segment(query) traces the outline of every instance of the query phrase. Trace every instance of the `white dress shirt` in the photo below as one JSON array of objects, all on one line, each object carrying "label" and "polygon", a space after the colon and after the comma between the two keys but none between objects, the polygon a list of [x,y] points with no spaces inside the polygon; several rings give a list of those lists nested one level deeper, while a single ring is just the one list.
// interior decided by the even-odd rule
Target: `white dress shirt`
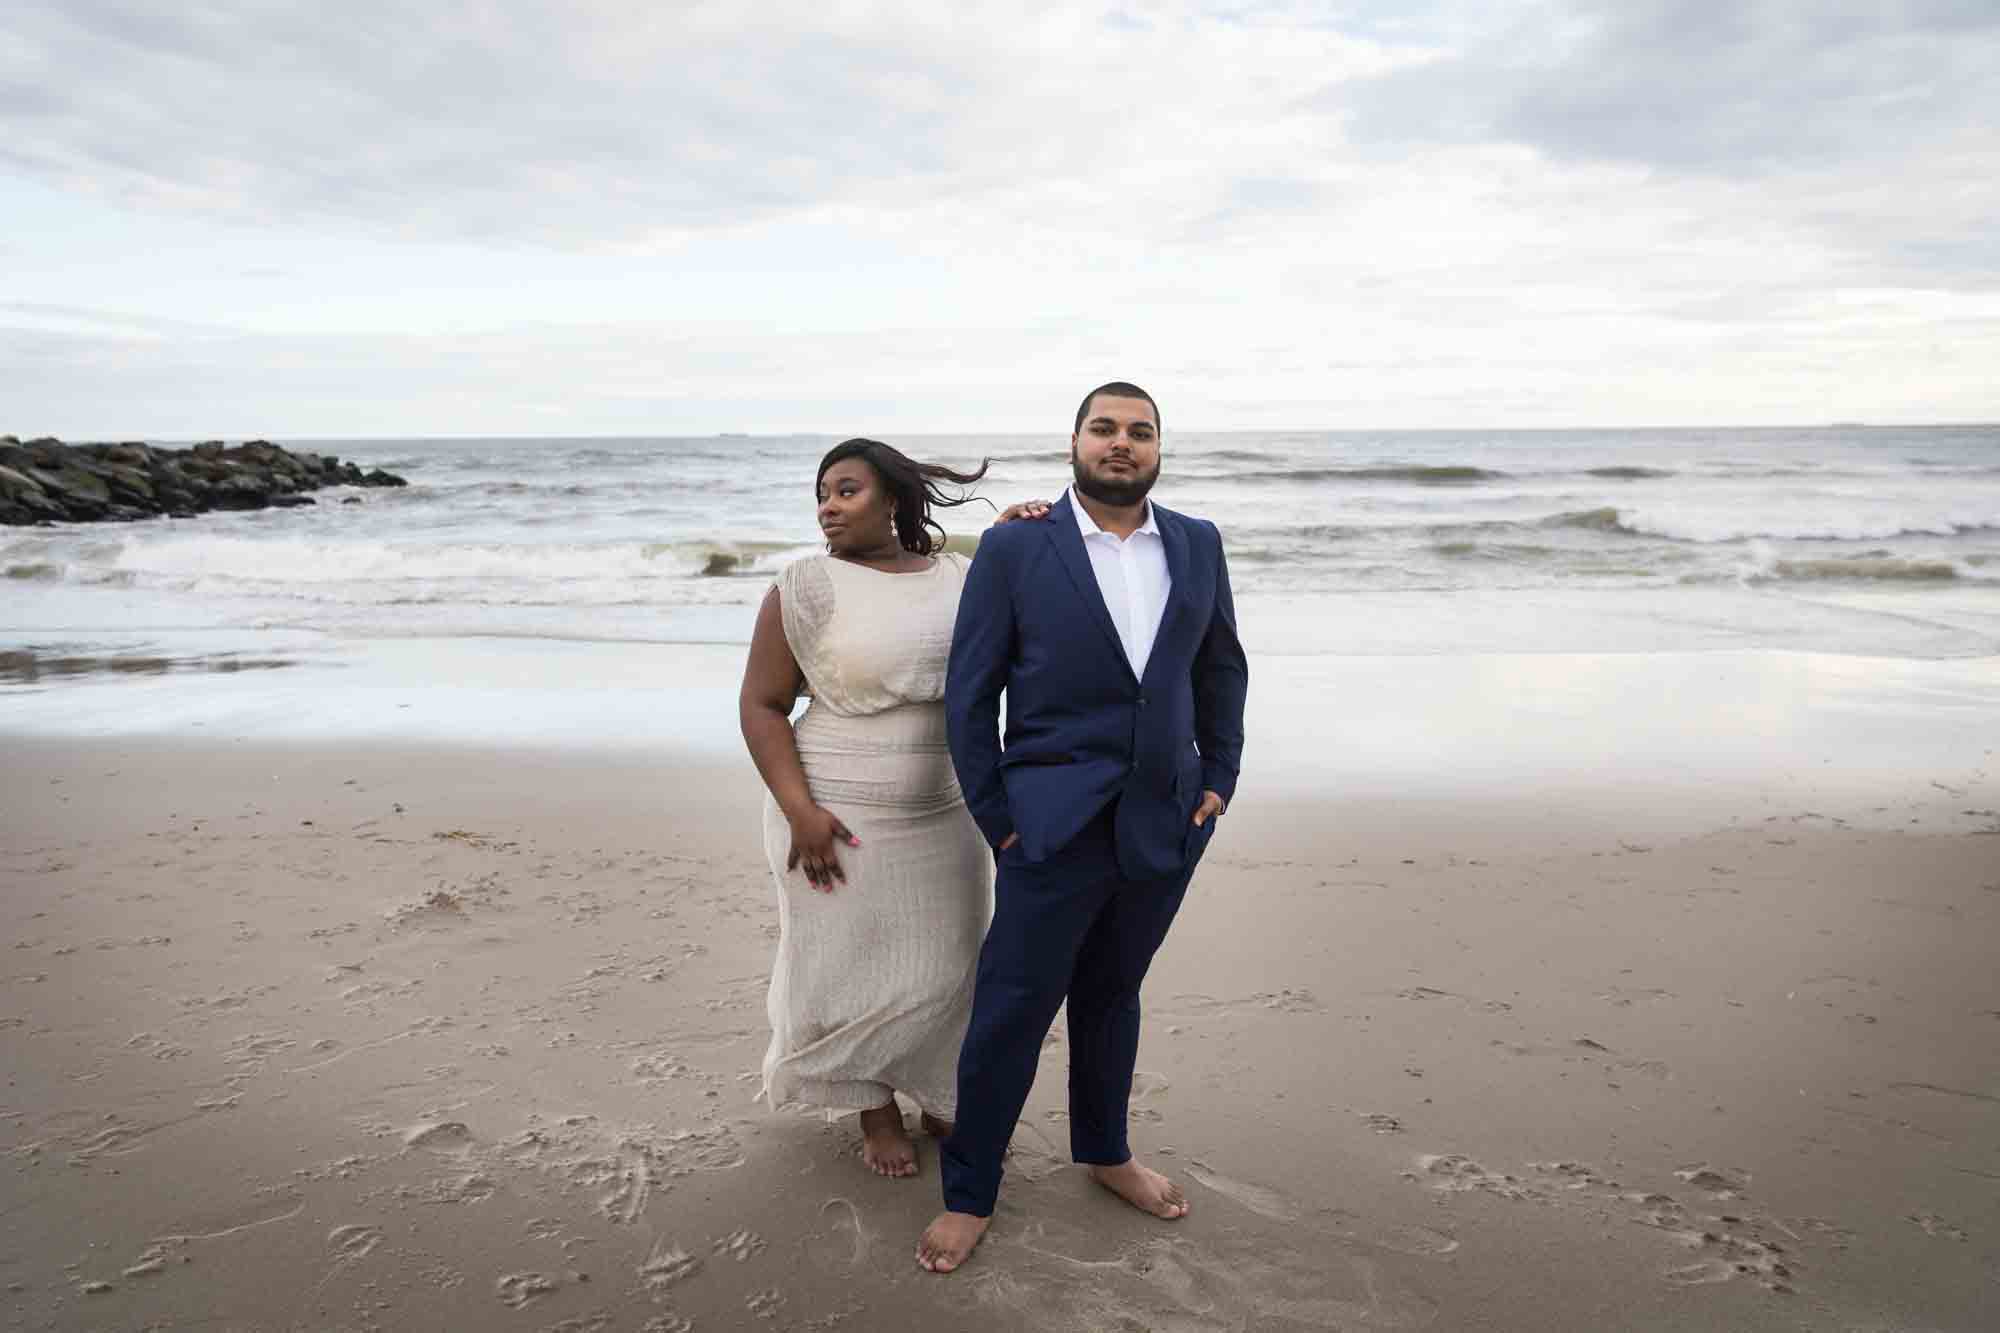
[{"label": "white dress shirt", "polygon": [[1105,605],[1119,634],[1128,661],[1136,677],[1143,677],[1172,586],[1162,539],[1149,500],[1143,524],[1126,540],[1099,528],[1071,489],[1068,496]]}]

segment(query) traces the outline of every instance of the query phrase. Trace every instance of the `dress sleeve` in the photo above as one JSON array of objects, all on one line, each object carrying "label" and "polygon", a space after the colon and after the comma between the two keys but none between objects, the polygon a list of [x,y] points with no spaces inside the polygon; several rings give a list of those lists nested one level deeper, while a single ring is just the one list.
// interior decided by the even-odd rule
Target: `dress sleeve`
[{"label": "dress sleeve", "polygon": [[828,649],[826,632],[835,611],[835,587],[822,557],[810,557],[795,561],[781,570],[777,582],[785,637],[814,697],[826,697],[833,685],[834,666]]}]

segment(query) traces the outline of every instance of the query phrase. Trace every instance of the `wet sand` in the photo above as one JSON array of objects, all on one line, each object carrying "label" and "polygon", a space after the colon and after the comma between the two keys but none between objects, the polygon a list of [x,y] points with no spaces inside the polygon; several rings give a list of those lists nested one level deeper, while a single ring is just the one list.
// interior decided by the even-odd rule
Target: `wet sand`
[{"label": "wet sand", "polygon": [[1193,1195],[1193,1217],[1170,1225],[1133,1214],[1066,1163],[1060,1023],[1021,1129],[994,1232],[966,1272],[923,1275],[909,1254],[937,1199],[933,1145],[916,1182],[876,1179],[859,1166],[851,1127],[752,1104],[776,911],[756,839],[757,784],[746,763],[694,755],[10,738],[0,794],[0,1021],[8,1078],[0,1113],[0,1308],[7,1328],[1032,1329],[1983,1329],[2000,1303],[2000,788],[1989,765],[1830,813],[1774,784],[1757,802],[1695,824],[1609,777],[1587,816],[1500,783],[1450,801],[1405,799],[1261,771],[1226,821],[1148,986],[1134,1141]]}]

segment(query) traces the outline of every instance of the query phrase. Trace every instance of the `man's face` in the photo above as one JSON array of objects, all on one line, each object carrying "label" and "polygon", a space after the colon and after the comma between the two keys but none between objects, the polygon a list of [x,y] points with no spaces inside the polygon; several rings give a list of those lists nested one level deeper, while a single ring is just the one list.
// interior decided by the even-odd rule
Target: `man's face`
[{"label": "man's face", "polygon": [[1081,429],[1072,438],[1072,463],[1075,486],[1085,496],[1107,505],[1129,506],[1141,503],[1158,478],[1160,463],[1160,442],[1154,410],[1146,400],[1100,394],[1093,398]]}]

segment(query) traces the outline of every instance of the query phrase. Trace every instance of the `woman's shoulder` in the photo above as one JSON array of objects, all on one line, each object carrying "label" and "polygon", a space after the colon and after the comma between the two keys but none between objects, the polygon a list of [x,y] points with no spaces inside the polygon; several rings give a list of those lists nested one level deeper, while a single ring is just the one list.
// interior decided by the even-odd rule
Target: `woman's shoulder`
[{"label": "woman's shoulder", "polygon": [[825,553],[813,553],[793,559],[781,567],[772,584],[772,591],[776,593],[784,607],[791,629],[802,630],[811,625],[823,623],[831,614],[836,600],[834,582],[830,568],[833,562]]},{"label": "woman's shoulder", "polygon": [[823,552],[814,552],[792,558],[780,566],[773,582],[782,589],[805,580],[821,579],[826,577],[831,557]]}]

